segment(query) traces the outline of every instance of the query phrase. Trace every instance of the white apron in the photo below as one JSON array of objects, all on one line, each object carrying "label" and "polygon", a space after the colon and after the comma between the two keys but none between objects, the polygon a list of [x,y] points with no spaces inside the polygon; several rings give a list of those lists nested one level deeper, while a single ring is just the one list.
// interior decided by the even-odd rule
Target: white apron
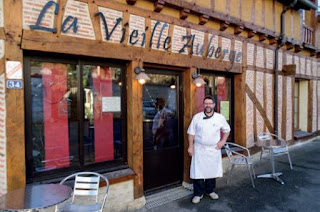
[{"label": "white apron", "polygon": [[206,119],[202,119],[206,116],[203,112],[195,115],[188,129],[188,135],[194,135],[194,153],[191,161],[190,174],[190,179],[207,179],[221,177],[223,176],[221,150],[216,149],[217,144],[220,140],[220,133],[221,129],[224,133],[230,132],[230,127],[223,116],[215,112],[212,118]]},{"label": "white apron", "polygon": [[191,161],[190,176],[191,179],[207,179],[221,177],[223,176],[221,150],[219,150],[215,149],[216,145],[209,146],[200,144],[195,142],[194,145],[194,153]]}]

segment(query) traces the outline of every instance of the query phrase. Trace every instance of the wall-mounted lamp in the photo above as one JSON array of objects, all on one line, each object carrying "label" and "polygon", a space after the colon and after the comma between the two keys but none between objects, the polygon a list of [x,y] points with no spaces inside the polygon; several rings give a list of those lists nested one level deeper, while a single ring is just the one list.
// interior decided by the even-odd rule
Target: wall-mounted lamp
[{"label": "wall-mounted lamp", "polygon": [[138,62],[142,64],[140,68],[139,64],[138,66],[134,68],[134,72],[137,74],[139,74],[134,78],[139,81],[139,83],[143,85],[143,84],[147,83],[145,82],[151,79],[146,75],[144,68],[143,70],[143,62],[141,62],[141,60]]},{"label": "wall-mounted lamp", "polygon": [[200,69],[197,68],[195,72],[192,73],[192,77],[194,80],[192,83],[196,85],[197,87],[201,87],[201,86],[206,84],[206,82],[205,82],[200,74]]},{"label": "wall-mounted lamp", "polygon": [[174,79],[171,79],[170,87],[171,89],[175,89],[176,88],[176,84]]}]

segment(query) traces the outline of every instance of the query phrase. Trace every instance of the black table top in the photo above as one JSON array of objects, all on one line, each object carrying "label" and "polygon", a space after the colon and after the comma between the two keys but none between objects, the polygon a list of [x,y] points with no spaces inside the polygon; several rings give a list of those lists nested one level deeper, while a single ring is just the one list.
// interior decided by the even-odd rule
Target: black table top
[{"label": "black table top", "polygon": [[52,206],[64,201],[69,198],[72,192],[71,188],[65,185],[55,184],[41,184],[37,185],[27,185],[26,187],[11,191],[4,195],[0,196],[0,210],[8,210],[6,211],[15,210],[20,210],[45,208],[51,206]]}]

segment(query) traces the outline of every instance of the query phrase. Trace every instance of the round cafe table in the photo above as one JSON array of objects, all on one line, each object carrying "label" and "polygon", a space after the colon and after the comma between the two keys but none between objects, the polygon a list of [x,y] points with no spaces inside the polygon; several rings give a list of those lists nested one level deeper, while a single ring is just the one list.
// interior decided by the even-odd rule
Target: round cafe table
[{"label": "round cafe table", "polygon": [[270,150],[270,158],[272,170],[272,172],[268,174],[257,175],[257,178],[270,178],[274,179],[279,182],[279,183],[284,184],[284,181],[278,177],[282,175],[282,172],[275,172],[274,156],[274,152],[273,149],[278,148],[282,148],[286,146],[288,142],[280,138],[276,138],[278,139],[259,140],[255,142],[255,144],[256,146],[265,148]]},{"label": "round cafe table", "polygon": [[4,195],[0,196],[0,211],[9,211],[26,210],[30,211],[48,207],[56,205],[64,201],[70,197],[72,192],[71,188],[65,185],[55,184],[41,184],[37,185],[27,185],[26,187],[11,191]]}]

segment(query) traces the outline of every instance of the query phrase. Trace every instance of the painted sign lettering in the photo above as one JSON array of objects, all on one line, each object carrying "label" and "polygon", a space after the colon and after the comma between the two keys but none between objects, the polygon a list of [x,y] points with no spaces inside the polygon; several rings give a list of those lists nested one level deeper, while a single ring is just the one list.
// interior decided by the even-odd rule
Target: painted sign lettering
[{"label": "painted sign lettering", "polygon": [[[204,53],[206,58],[211,58],[216,59],[220,58],[223,60],[231,62],[231,69],[233,66],[234,62],[242,63],[242,54],[241,49],[231,50],[231,40],[223,38],[226,42],[225,48],[218,46],[217,37],[214,35],[209,34],[209,41],[206,47],[203,43],[203,32],[201,32],[194,30],[195,33],[191,33],[190,35],[181,34],[181,40],[180,47],[174,44],[172,37],[168,35],[169,24],[164,22],[154,21],[152,25],[150,40],[148,44],[150,48],[167,51],[173,46],[177,49],[173,52],[185,54],[189,51],[190,55],[202,56]],[[123,21],[122,17],[116,18],[114,23],[110,26],[107,21],[105,16],[103,12],[99,12],[94,15],[99,17],[104,28],[106,41],[109,41],[114,33],[117,27],[122,24],[124,26],[116,33],[119,39],[115,42],[122,44],[125,39],[126,31],[129,25],[128,23],[122,23]],[[59,11],[59,3],[52,1],[48,1],[42,9],[35,24],[29,26],[31,30],[41,30],[56,33],[58,29],[54,28],[46,27],[40,25],[44,17],[50,7],[55,7],[53,12],[56,16]],[[148,27],[143,26],[138,29],[130,24],[130,33],[127,39],[128,45],[144,47],[146,39],[146,31]],[[61,32],[65,33],[71,30],[76,34],[78,31],[78,17],[70,15],[63,20],[61,27]],[[143,17],[133,15],[144,23]],[[178,41],[180,38],[180,33],[178,36]],[[173,38],[177,41],[177,37]]]}]

